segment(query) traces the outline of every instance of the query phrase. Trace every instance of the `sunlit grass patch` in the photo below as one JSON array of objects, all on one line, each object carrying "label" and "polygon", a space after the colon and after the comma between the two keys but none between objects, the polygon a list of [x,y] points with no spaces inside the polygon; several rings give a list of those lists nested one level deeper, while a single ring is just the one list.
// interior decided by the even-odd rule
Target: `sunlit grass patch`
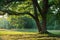
[{"label": "sunlit grass patch", "polygon": [[17,35],[15,34],[22,35],[26,35],[37,36],[48,36],[48,34],[40,34],[37,32],[25,32],[15,31],[7,30],[3,30],[5,31],[0,31],[0,35],[6,35],[4,34],[9,35]]},{"label": "sunlit grass patch", "polygon": [[36,34],[36,32],[23,32],[13,31],[7,30],[5,31],[0,31],[0,34]]}]

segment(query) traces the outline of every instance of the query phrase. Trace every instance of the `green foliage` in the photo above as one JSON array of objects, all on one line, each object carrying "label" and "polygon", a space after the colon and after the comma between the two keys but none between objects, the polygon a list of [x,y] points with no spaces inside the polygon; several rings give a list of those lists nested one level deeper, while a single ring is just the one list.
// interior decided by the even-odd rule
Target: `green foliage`
[{"label": "green foliage", "polygon": [[10,26],[12,26],[14,28],[23,28],[24,24],[23,25],[24,21],[20,18],[22,17],[18,16],[12,15],[14,16],[10,16],[11,18],[9,22],[10,22]]},{"label": "green foliage", "polygon": [[21,18],[25,21],[24,24],[24,28],[26,28],[30,29],[35,27],[36,26],[34,20],[33,19],[26,16],[25,16]]},{"label": "green foliage", "polygon": [[7,19],[7,20],[9,23],[9,24],[8,28],[11,29],[19,29],[26,28],[31,29],[32,28],[36,28],[36,25],[34,20],[30,17],[25,15],[26,16],[20,16],[12,15],[14,16],[10,15]]},{"label": "green foliage", "polygon": [[[26,12],[27,11],[34,15],[34,12],[32,2],[31,0],[24,0],[26,1],[22,0],[11,0],[13,1],[7,4],[7,0],[0,0],[0,9],[7,9],[18,12]],[[55,27],[58,29],[60,28],[60,24],[59,26],[60,22],[60,0],[49,0],[49,4],[50,6],[47,16],[47,25],[48,29],[54,29],[55,23],[55,21],[57,21],[56,25],[59,25]],[[22,15],[24,16],[20,15],[22,16],[18,15],[20,16],[12,15],[7,18],[8,22],[7,21],[8,24],[10,29],[13,28],[33,28],[37,25],[35,25],[35,21],[30,17],[32,16],[24,15],[26,16]],[[42,0],[37,0],[40,1],[39,4],[42,10],[43,5]],[[43,18],[39,16],[41,15],[38,15],[40,20]],[[59,8],[59,10],[57,12],[56,9],[57,9]],[[52,8],[51,9],[51,7],[52,7]],[[37,9],[37,11],[38,11],[38,10]],[[1,12],[0,11],[0,13],[1,13]],[[39,14],[39,13],[38,12],[38,14]],[[27,16],[29,17],[26,17]],[[1,22],[1,24],[2,24],[2,23]]]}]

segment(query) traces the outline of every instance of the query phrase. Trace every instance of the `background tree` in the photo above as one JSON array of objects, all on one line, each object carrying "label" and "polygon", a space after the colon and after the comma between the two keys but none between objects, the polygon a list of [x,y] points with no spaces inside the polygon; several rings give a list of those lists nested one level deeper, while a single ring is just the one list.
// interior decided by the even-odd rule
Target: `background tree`
[{"label": "background tree", "polygon": [[[55,1],[54,0],[52,1],[52,0],[42,0],[40,1],[40,4],[38,3],[39,0],[24,0],[23,1],[21,0],[19,1],[19,0],[9,0],[9,1],[8,0],[3,0],[3,1],[1,0],[1,5],[0,5],[1,7],[0,8],[1,11],[8,13],[9,15],[24,15],[24,14],[27,14],[30,15],[36,22],[39,31],[39,34],[41,32],[41,33],[49,33],[47,32],[47,27],[46,27],[46,24],[47,24],[47,15],[50,11],[51,10],[51,7],[55,7],[54,10],[54,11],[58,3],[58,7],[57,7],[59,9],[60,8],[59,3],[60,1],[59,0],[55,0]],[[41,22],[40,19],[42,17],[42,25],[40,24]],[[23,5],[23,7],[21,7],[21,5]],[[18,5],[20,8],[18,8]],[[5,3],[4,5],[3,3]],[[1,6],[2,4],[3,6]],[[22,12],[21,10],[23,10]],[[6,10],[7,7],[7,10]],[[20,6],[19,5],[20,4]],[[24,6],[24,5],[26,5]],[[42,16],[40,17],[40,16]],[[4,1],[4,2],[3,2]],[[5,2],[6,1],[6,2]],[[4,6],[4,7],[3,7]],[[3,7],[3,8],[2,8]],[[16,9],[16,10],[15,10]],[[32,10],[32,11],[31,11]],[[33,10],[34,10],[34,11]],[[32,11],[33,11],[33,12]],[[52,12],[52,11],[51,11]],[[59,15],[59,14],[58,14]],[[40,18],[39,18],[40,17]]]}]

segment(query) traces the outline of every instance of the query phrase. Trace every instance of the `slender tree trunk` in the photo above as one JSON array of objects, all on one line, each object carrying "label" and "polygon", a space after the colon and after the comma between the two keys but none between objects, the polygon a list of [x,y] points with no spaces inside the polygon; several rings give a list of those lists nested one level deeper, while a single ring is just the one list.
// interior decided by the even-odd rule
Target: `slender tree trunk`
[{"label": "slender tree trunk", "polygon": [[36,5],[36,1],[38,0],[32,0],[33,4],[34,12],[34,17],[36,18],[34,18],[36,22],[39,33],[41,33],[41,27],[40,22],[38,18],[37,8]]},{"label": "slender tree trunk", "polygon": [[40,22],[38,18],[35,19],[38,29],[39,33],[41,33],[42,29],[41,31],[41,27]]}]

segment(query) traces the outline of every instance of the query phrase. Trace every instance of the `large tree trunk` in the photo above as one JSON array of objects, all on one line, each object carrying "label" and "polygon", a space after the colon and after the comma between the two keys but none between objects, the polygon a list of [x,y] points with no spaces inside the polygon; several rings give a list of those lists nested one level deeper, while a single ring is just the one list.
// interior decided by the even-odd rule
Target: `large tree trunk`
[{"label": "large tree trunk", "polygon": [[47,31],[46,22],[47,24],[46,20],[46,17],[42,17],[42,33],[46,33]]},{"label": "large tree trunk", "polygon": [[49,9],[48,4],[48,0],[43,0],[43,8],[41,13],[42,19],[42,33],[48,33],[47,30],[46,23],[47,25],[47,18],[46,20],[47,16],[46,18],[48,11],[48,7]]},{"label": "large tree trunk", "polygon": [[39,19],[36,19],[36,23],[38,27],[39,33],[41,30],[41,33],[47,33],[46,22],[47,24],[46,20],[46,16],[48,11],[48,0],[43,0],[43,5],[42,10],[40,7],[38,3],[38,0],[32,0],[34,8],[35,16],[37,18],[38,18],[37,11],[38,8],[38,12],[39,10],[41,17],[42,15],[42,27],[40,24]]},{"label": "large tree trunk", "polygon": [[47,30],[47,25],[46,27],[47,21],[46,17],[47,19],[46,15],[47,17],[47,12],[45,13],[46,12],[42,12],[46,14],[40,16],[42,16],[42,32],[40,33],[45,33],[50,34]]}]

